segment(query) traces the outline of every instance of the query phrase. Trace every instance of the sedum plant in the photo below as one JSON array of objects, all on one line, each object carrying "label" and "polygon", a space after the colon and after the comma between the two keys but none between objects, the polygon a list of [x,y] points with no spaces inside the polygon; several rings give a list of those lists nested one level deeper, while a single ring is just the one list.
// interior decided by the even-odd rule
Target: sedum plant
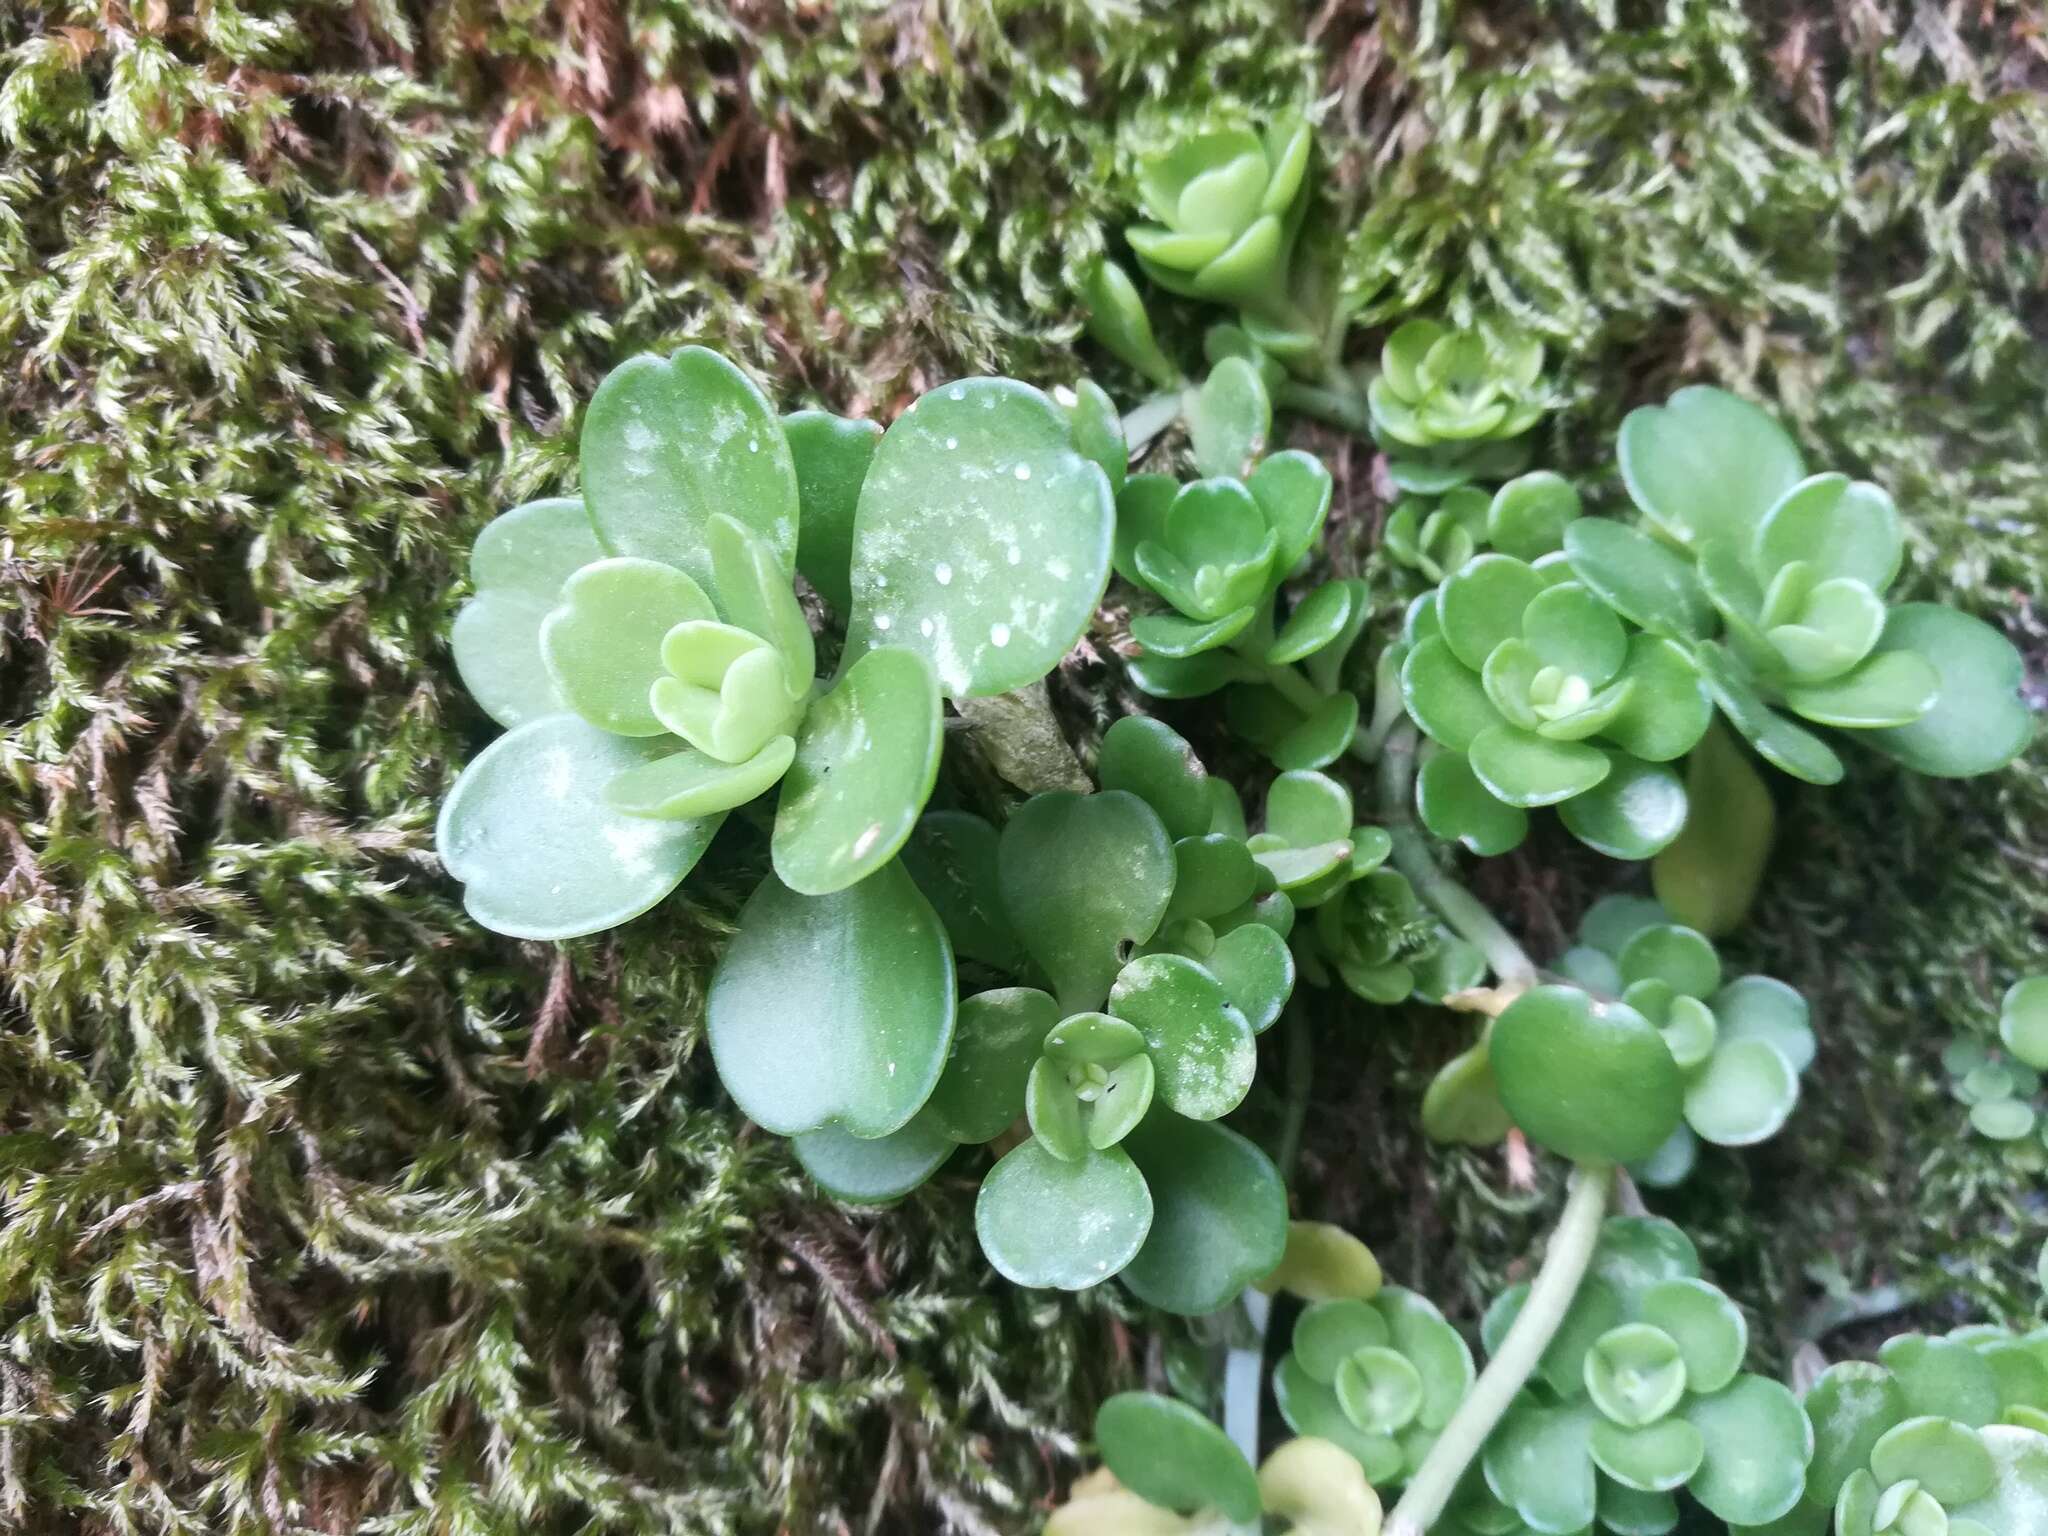
[{"label": "sedum plant", "polygon": [[[727,812],[774,793],[772,864],[785,896],[829,898],[886,869],[910,832],[937,773],[943,697],[979,697],[1028,684],[1053,666],[1085,627],[1107,579],[1113,510],[1105,473],[1076,446],[1069,417],[1036,389],[1004,379],[961,380],[917,400],[888,431],[810,411],[781,420],[751,379],[718,354],[696,347],[622,363],[592,397],[580,441],[583,495],[532,503],[499,517],[479,535],[471,567],[475,591],[452,631],[457,668],[481,707],[508,730],[462,773],[443,804],[436,844],[476,920],[515,937],[562,939],[619,925],[661,901],[698,862]],[[847,639],[838,675],[819,680],[812,632],[791,584],[798,569],[846,610]],[[1058,551],[1024,564],[1024,546]]]},{"label": "sedum plant", "polygon": [[[2048,1068],[2048,976],[2031,976],[2014,983],[2004,995],[1997,1029],[2003,1051],[1990,1049],[1971,1037],[1951,1041],[1941,1057],[1954,1096],[1968,1107],[1970,1125],[1979,1135],[2004,1144],[2010,1161],[2037,1172],[2048,1163],[2034,1137],[2044,1123],[2038,1099],[2043,1087],[2042,1071]],[[2041,1139],[2048,1143],[2048,1129]]]},{"label": "sedum plant", "polygon": [[[1102,742],[1100,793],[1040,793],[1017,807],[1001,830],[961,811],[928,812],[891,873],[846,892],[849,901],[899,904],[854,917],[848,929],[821,935],[778,896],[758,919],[751,906],[712,981],[709,1016],[711,1049],[739,1106],[766,1129],[794,1136],[796,1156],[827,1193],[862,1204],[899,1199],[930,1177],[961,1145],[1005,1144],[976,1201],[976,1232],[995,1269],[1022,1286],[1083,1289],[1117,1277],[1142,1301],[1189,1314],[1215,1311],[1282,1260],[1287,1240],[1286,1195],[1276,1167],[1254,1144],[1218,1123],[1245,1097],[1256,1071],[1256,1035],[1279,1018],[1296,974],[1284,937],[1292,908],[1247,848],[1234,792],[1206,774],[1185,742],[1160,723],[1134,716],[1114,724]],[[915,922],[933,930],[944,965],[908,967],[903,949],[876,948],[885,965],[865,988],[866,931],[908,933]],[[1004,983],[960,996],[954,958]]]},{"label": "sedum plant", "polygon": [[1240,306],[1252,318],[1271,312],[1275,296],[1286,293],[1289,258],[1307,208],[1307,174],[1313,149],[1312,129],[1299,118],[1281,118],[1260,134],[1245,128],[1228,128],[1190,138],[1142,164],[1137,180],[1138,198],[1150,221],[1128,227],[1125,234],[1145,275],[1167,290],[1184,296]]},{"label": "sedum plant", "polygon": [[1471,329],[1451,329],[1427,318],[1407,320],[1389,336],[1381,352],[1380,369],[1367,388],[1372,435],[1387,455],[1390,476],[1400,490],[1423,495],[1441,495],[1478,479],[1503,480],[1520,472],[1529,458],[1525,436],[1547,410],[1542,345],[1526,338]]},{"label": "sedum plant", "polygon": [[1811,474],[1785,429],[1760,408],[1717,388],[1691,387],[1627,417],[1619,441],[1620,473],[1644,525],[1583,518],[1566,529],[1565,549],[1574,575],[1644,629],[1669,637],[1687,653],[1722,715],[1764,760],[1795,777],[1827,785],[1844,772],[1836,749],[1809,726],[1845,731],[1922,774],[1957,777],[1988,773],[2012,761],[2031,739],[2033,719],[2020,694],[2024,668],[2014,647],[1984,622],[1939,605],[1886,600],[1903,564],[1904,538],[1898,509],[1882,487],[1838,473]]},{"label": "sedum plant", "polygon": [[1875,1361],[1849,1361],[1830,1366],[1814,1383],[1803,1403],[1813,1426],[1815,1449],[1805,1495],[1792,1511],[1775,1523],[1747,1522],[1781,1536],[2011,1536],[2038,1529],[2048,1501],[2048,1341],[2039,1333],[2022,1337],[1989,1327],[1969,1327],[1942,1337],[1903,1334],[1886,1342]]},{"label": "sedum plant", "polygon": [[[1737,1528],[1768,1525],[1794,1511],[1805,1494],[1814,1436],[1795,1396],[1778,1382],[1742,1371],[1748,1332],[1741,1310],[1701,1276],[1697,1253],[1681,1231],[1661,1219],[1620,1217],[1604,1222],[1588,1273],[1525,1389],[1487,1440],[1479,1470],[1451,1506],[1449,1533],[1571,1533],[1597,1529],[1643,1536],[1660,1536],[1679,1527],[1681,1490],[1717,1519]],[[1503,1293],[1488,1311],[1482,1331],[1489,1353],[1498,1351],[1532,1289],[1521,1284]]]},{"label": "sedum plant", "polygon": [[1686,786],[1671,764],[1697,745],[1711,718],[1706,691],[1678,647],[1627,622],[1553,553],[1532,562],[1490,551],[1466,562],[1410,607],[1399,683],[1407,713],[1438,748],[1417,772],[1416,811],[1432,833],[1486,855],[1517,847],[1527,833],[1529,810],[1552,805],[1579,840],[1615,858],[1646,859],[1670,843],[1685,825]]},{"label": "sedum plant", "polygon": [[1806,1001],[1793,987],[1764,975],[1725,978],[1719,954],[1707,936],[1672,921],[1657,901],[1615,894],[1595,903],[1582,922],[1577,944],[1558,960],[1557,971],[1598,996],[1620,999],[1656,1028],[1680,1071],[1683,1121],[1666,1145],[1631,1168],[1638,1182],[1659,1187],[1679,1182],[1692,1170],[1700,1139],[1723,1147],[1749,1147],[1780,1131],[1798,1102],[1800,1077],[1814,1061],[1816,1046]]}]

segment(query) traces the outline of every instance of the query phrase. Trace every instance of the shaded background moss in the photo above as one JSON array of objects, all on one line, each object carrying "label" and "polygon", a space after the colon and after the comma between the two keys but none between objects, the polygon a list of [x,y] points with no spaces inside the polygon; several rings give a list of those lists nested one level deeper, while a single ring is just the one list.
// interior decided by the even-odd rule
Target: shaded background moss
[{"label": "shaded background moss", "polygon": [[[966,1173],[878,1218],[821,1206],[775,1140],[741,1126],[717,1090],[699,1033],[704,966],[762,854],[734,837],[681,897],[622,933],[561,948],[498,941],[469,925],[430,851],[435,798],[490,730],[454,684],[445,644],[470,537],[498,508],[573,481],[576,406],[618,357],[693,340],[726,348],[796,402],[888,416],[929,382],[997,367],[1049,384],[1088,366],[1064,283],[1114,230],[1128,155],[1196,119],[1315,96],[1349,285],[1374,325],[1416,308],[1505,307],[1550,343],[1567,397],[1546,452],[1615,504],[1604,456],[1622,412],[1686,379],[1719,379],[1784,408],[1816,459],[1884,479],[1911,514],[1911,585],[2001,623],[2041,673],[2048,646],[2048,363],[2042,355],[2048,60],[2037,10],[2006,4],[1293,6],[1265,0],[829,3],[31,1],[0,8],[0,339],[6,543],[0,550],[0,1193],[0,1521],[32,1529],[383,1532],[1018,1530],[1067,1474],[1097,1397],[1147,1366],[1146,1321],[1116,1299],[1029,1296],[994,1281],[972,1246]],[[1925,1294],[1920,1318],[2037,1316],[2038,1182],[1962,1136],[1934,1058],[1951,1032],[1987,1029],[2005,981],[2048,960],[2048,754],[1977,785],[1919,784],[1865,761],[1836,792],[1780,790],[1784,839],[1758,921],[1733,949],[1815,997],[1824,1054],[1793,1132],[1668,1198],[1780,1360],[1830,1286]],[[1318,1063],[1303,1212],[1346,1220],[1462,1318],[1514,1262],[1554,1191],[1514,1192],[1498,1157],[1431,1152],[1412,1133],[1419,1086],[1463,1026],[1311,999]],[[1475,877],[1542,950],[1621,872],[1548,841]],[[1368,446],[1304,430],[1341,476],[1330,558],[1355,569],[1383,512]],[[1081,747],[1122,702],[1113,606],[1054,694]],[[1194,316],[1162,309],[1173,343],[1193,350]]]}]

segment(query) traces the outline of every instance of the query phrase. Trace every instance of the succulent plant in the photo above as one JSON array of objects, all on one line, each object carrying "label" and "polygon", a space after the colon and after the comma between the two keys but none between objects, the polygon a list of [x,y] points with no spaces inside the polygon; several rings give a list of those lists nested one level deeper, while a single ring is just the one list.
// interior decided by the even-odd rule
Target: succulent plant
[{"label": "succulent plant", "polygon": [[[567,938],[623,923],[665,898],[699,860],[727,811],[779,788],[771,845],[777,880],[790,893],[827,898],[885,869],[909,834],[936,776],[943,698],[1002,692],[1042,676],[1082,632],[1107,579],[1114,506],[1104,472],[1076,447],[1069,418],[1039,391],[1002,379],[966,380],[927,394],[887,431],[810,411],[779,420],[755,383],[722,356],[696,347],[621,364],[591,399],[581,441],[583,496],[528,503],[481,532],[471,561],[474,592],[452,631],[457,668],[481,707],[509,730],[464,770],[444,803],[436,843],[477,921],[514,937]],[[843,612],[850,630],[840,675],[816,681],[813,635],[790,584],[799,569]],[[1060,552],[1023,567],[1024,543]]]},{"label": "succulent plant", "polygon": [[1972,1327],[1941,1337],[1903,1334],[1886,1342],[1875,1361],[1840,1362],[1822,1373],[1804,1399],[1816,1446],[1802,1502],[1776,1523],[1743,1521],[1735,1527],[1760,1526],[1779,1536],[1907,1536],[2011,1536],[2040,1528],[2041,1511],[2048,1506],[2048,1341],[2038,1334],[2020,1337],[1992,1328]]},{"label": "succulent plant", "polygon": [[1390,475],[1401,490],[1436,496],[1477,478],[1505,479],[1519,472],[1527,458],[1526,444],[1519,441],[1544,414],[1546,398],[1542,382],[1543,347],[1534,341],[1472,329],[1453,330],[1429,319],[1407,320],[1389,336],[1382,350],[1380,370],[1366,389],[1373,435],[1388,456]]},{"label": "succulent plant", "polygon": [[1816,1048],[1805,998],[1785,983],[1760,974],[1724,979],[1721,961],[1711,941],[1693,929],[1672,923],[1658,902],[1616,894],[1596,902],[1583,919],[1577,945],[1560,958],[1556,969],[1575,983],[1630,1006],[1658,1030],[1681,1073],[1683,1122],[1668,1143],[1631,1169],[1640,1182],[1658,1187],[1678,1182],[1690,1171],[1697,1154],[1696,1138],[1729,1147],[1750,1146],[1778,1133],[1798,1102],[1800,1076],[1813,1061]]},{"label": "succulent plant", "polygon": [[1355,1461],[1331,1444],[1307,1437],[1286,1441],[1268,1455],[1256,1473],[1233,1441],[1211,1421],[1181,1401],[1150,1392],[1125,1392],[1107,1399],[1098,1411],[1095,1433],[1105,1465],[1079,1481],[1045,1526],[1045,1536],[1226,1536],[1259,1526],[1262,1514],[1275,1522],[1269,1529],[1298,1536],[1378,1536],[1381,1526],[1381,1502]]},{"label": "succulent plant", "polygon": [[1416,785],[1417,813],[1433,833],[1483,854],[1505,852],[1527,835],[1527,810],[1554,805],[1574,835],[1611,857],[1649,858],[1677,836],[1686,818],[1685,786],[1670,764],[1696,745],[1712,717],[1705,690],[1679,647],[1629,624],[1552,553],[1532,562],[1488,552],[1466,562],[1409,608],[1400,686],[1408,713],[1439,750],[1423,764]]},{"label": "succulent plant", "polygon": [[2048,1065],[2048,976],[2031,976],[2014,983],[2004,995],[1998,1029],[2002,1052],[1967,1036],[1951,1042],[1941,1055],[1953,1095],[1968,1107],[1971,1126],[1980,1135],[2005,1145],[2008,1161],[2037,1173],[2048,1167],[2048,1132],[2042,1111],[2043,1067]]},{"label": "succulent plant", "polygon": [[1368,1297],[1347,1297],[1311,1303],[1300,1315],[1293,1330],[1290,1352],[1274,1371],[1274,1392],[1284,1419],[1296,1432],[1330,1441],[1354,1457],[1375,1486],[1396,1487],[1412,1475],[1473,1384],[1475,1371],[1470,1348],[1434,1305],[1413,1291],[1384,1286]]},{"label": "succulent plant", "polygon": [[1677,642],[1691,658],[1721,713],[1762,758],[1795,777],[1831,784],[1843,773],[1838,754],[1809,724],[1847,731],[1918,772],[1957,777],[1987,773],[2013,760],[2031,738],[2034,719],[2020,695],[2024,669],[2017,652],[1994,628],[1959,612],[1926,602],[1888,605],[1885,597],[1903,565],[1903,536],[1898,510],[1882,487],[1837,473],[1809,474],[1796,445],[1769,413],[1720,389],[1693,386],[1627,417],[1618,443],[1622,477],[1647,528],[1587,517],[1566,528],[1565,548],[1573,574],[1636,625]]},{"label": "succulent plant", "polygon": [[[1794,1511],[1805,1494],[1814,1435],[1796,1398],[1777,1382],[1741,1371],[1748,1344],[1743,1314],[1721,1291],[1701,1278],[1697,1251],[1678,1228],[1655,1218],[1616,1217],[1605,1222],[1588,1274],[1525,1390],[1485,1442],[1482,1477],[1469,1478],[1450,1511],[1453,1531],[1574,1533],[1594,1528],[1653,1536],[1677,1528],[1681,1489],[1713,1516],[1735,1527],[1767,1526]],[[1486,1314],[1481,1334],[1489,1353],[1495,1352],[1530,1294],[1527,1284],[1503,1292]]]},{"label": "succulent plant", "polygon": [[1191,297],[1239,305],[1253,312],[1285,290],[1288,259],[1307,206],[1306,187],[1314,134],[1299,118],[1282,118],[1260,135],[1247,128],[1229,128],[1196,136],[1141,164],[1137,184],[1140,202],[1153,222],[1131,226],[1125,233],[1144,272],[1163,288]]},{"label": "succulent plant", "polygon": [[[1284,1186],[1266,1154],[1217,1122],[1243,1099],[1256,1069],[1255,1035],[1276,1020],[1295,980],[1284,933],[1293,909],[1247,851],[1235,795],[1207,775],[1185,741],[1155,720],[1118,720],[1102,742],[1100,793],[1040,793],[1017,807],[1001,831],[965,812],[928,812],[897,864],[837,898],[849,915],[834,931],[742,913],[740,930],[713,978],[708,1024],[714,1059],[741,1109],[766,1129],[794,1136],[797,1157],[827,1193],[863,1204],[899,1199],[934,1174],[959,1146],[1006,1139],[1022,1119],[1032,1134],[1007,1150],[982,1181],[975,1228],[994,1267],[1019,1285],[1081,1289],[1117,1276],[1145,1302],[1193,1314],[1216,1310],[1281,1261],[1288,1235]],[[1009,980],[955,1000],[954,954]],[[908,939],[931,929],[937,963]]]}]

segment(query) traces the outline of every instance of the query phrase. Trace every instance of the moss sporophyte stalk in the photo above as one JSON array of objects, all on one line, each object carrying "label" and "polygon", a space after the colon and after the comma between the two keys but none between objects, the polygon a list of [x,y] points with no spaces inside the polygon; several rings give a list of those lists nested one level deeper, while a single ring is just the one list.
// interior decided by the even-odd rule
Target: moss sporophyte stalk
[{"label": "moss sporophyte stalk", "polygon": [[[1123,417],[1101,387],[973,378],[931,388],[884,425],[775,407],[741,368],[702,347],[623,363],[591,399],[580,437],[581,494],[520,505],[480,534],[453,648],[464,683],[505,732],[465,769],[443,804],[438,845],[476,921],[514,938],[567,939],[634,920],[678,888],[730,820],[765,838],[766,863],[710,978],[707,1037],[725,1091],[836,1200],[870,1206],[902,1199],[948,1166],[978,1182],[973,1225],[986,1261],[1011,1285],[1081,1291],[1111,1281],[1166,1313],[1241,1315],[1221,1427],[1191,1403],[1139,1391],[1106,1402],[1096,1428],[1104,1463],[1050,1519],[1055,1533],[1294,1531],[1399,1536],[1662,1536],[1694,1506],[1733,1529],[1783,1536],[2014,1536],[2048,1490],[2048,1341],[1985,1330],[1892,1340],[1876,1362],[1835,1365],[1805,1395],[1747,1371],[1749,1322],[1669,1221],[1612,1213],[1619,1186],[1661,1188],[1784,1127],[1827,1031],[1797,990],[1766,975],[1729,975],[1715,940],[1740,927],[1765,871],[1776,821],[1771,773],[1831,785],[1852,742],[1927,776],[1996,772],[2031,738],[2018,652],[1982,618],[1887,596],[1906,567],[1906,517],[1879,485],[1810,467],[1776,420],[1739,396],[1697,385],[1628,415],[1615,450],[1631,516],[1534,461],[1551,399],[1541,344],[1490,318],[1407,317],[1355,363],[1351,305],[1323,279],[1313,132],[1297,118],[1190,137],[1143,165],[1130,247],[1142,276],[1183,299],[1232,307],[1202,338],[1206,374],[1189,378],[1131,274],[1105,258],[1080,283],[1093,337],[1159,391]],[[1502,1292],[1477,1326],[1396,1285],[1355,1237],[1288,1217],[1311,1045],[1294,1017],[1276,1137],[1231,1128],[1297,985],[1348,991],[1357,1011],[1437,1004],[1480,1023],[1415,1107],[1436,1141],[1547,1151],[1571,1166],[1563,1212],[1530,1281]],[[948,707],[1031,687],[1087,634],[1111,585],[1128,612],[1128,677],[1161,705],[1220,695],[1214,719],[1270,766],[1239,785],[1213,775],[1165,719],[1131,713],[1083,744],[1095,785],[1021,796],[998,821],[939,803]],[[1455,878],[1455,859],[1518,849],[1544,808],[1598,854],[1651,866],[1655,896],[1610,893],[1585,910],[1576,941],[1544,965]],[[1276,445],[1292,412],[1371,438],[1398,493],[1364,573],[1324,574],[1336,480],[1315,454]],[[1947,1059],[1986,1136],[2030,1138],[2048,1014],[2031,980],[2007,995],[1999,1031],[2014,1064],[1959,1044]],[[1266,1367],[1290,1440],[1268,1451],[1258,1419]]]}]

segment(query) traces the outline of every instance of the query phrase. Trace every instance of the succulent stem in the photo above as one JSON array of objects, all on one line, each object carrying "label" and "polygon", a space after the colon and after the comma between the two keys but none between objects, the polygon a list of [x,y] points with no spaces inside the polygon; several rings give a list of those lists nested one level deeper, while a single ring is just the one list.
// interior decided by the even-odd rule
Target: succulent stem
[{"label": "succulent stem", "polygon": [[1459,1483],[1491,1433],[1539,1363],[1576,1296],[1594,1254],[1613,1183],[1611,1167],[1581,1163],[1574,1171],[1565,1207],[1523,1307],[1495,1353],[1409,1483],[1383,1530],[1383,1536],[1424,1536],[1442,1514]]},{"label": "succulent stem", "polygon": [[1362,437],[1370,435],[1370,416],[1362,392],[1307,384],[1290,379],[1281,381],[1275,400],[1276,405],[1316,419]]},{"label": "succulent stem", "polygon": [[1404,724],[1392,731],[1378,757],[1381,809],[1393,844],[1392,863],[1456,933],[1482,951],[1504,990],[1519,992],[1535,984],[1538,970],[1522,947],[1482,903],[1440,867],[1413,822],[1410,806],[1417,741],[1413,725]]}]

